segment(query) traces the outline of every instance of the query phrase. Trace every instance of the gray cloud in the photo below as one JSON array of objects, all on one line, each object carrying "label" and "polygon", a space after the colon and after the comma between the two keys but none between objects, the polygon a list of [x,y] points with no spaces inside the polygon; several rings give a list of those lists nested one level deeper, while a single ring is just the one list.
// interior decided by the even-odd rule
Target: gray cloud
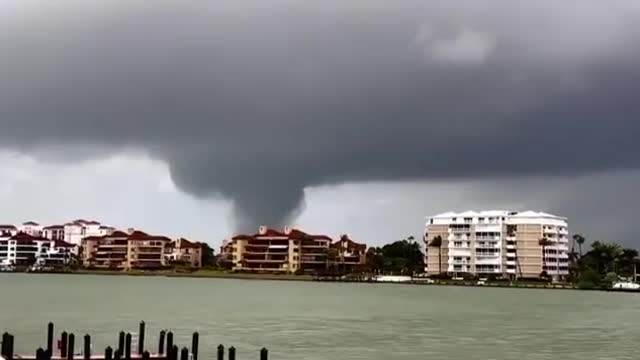
[{"label": "gray cloud", "polygon": [[[30,152],[62,147],[110,149],[136,148],[169,162],[174,181],[183,190],[200,197],[220,194],[234,200],[239,228],[252,228],[259,223],[281,224],[301,203],[305,186],[363,180],[444,179],[539,176],[562,176],[638,168],[636,137],[639,132],[637,96],[640,90],[639,4],[631,0],[614,3],[537,1],[470,1],[465,4],[372,1],[305,3],[295,1],[190,3],[157,0],[153,6],[122,1],[64,1],[48,4],[12,0],[0,24],[0,140],[4,146]],[[92,156],[90,150],[78,156]]]}]

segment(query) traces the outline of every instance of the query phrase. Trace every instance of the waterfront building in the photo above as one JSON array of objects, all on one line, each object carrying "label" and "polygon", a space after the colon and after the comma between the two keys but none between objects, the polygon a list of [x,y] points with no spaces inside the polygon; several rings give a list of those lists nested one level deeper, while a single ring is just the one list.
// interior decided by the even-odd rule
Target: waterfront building
[{"label": "waterfront building", "polygon": [[166,250],[171,240],[167,237],[155,235],[150,235],[144,232],[135,230],[128,233],[120,231],[115,231],[103,236],[93,236],[85,237],[82,241],[82,251],[81,256],[83,263],[86,267],[101,268],[119,270],[142,269],[157,269],[166,266]]},{"label": "waterfront building", "polygon": [[42,229],[42,236],[45,238],[53,240],[64,240],[65,238],[65,233],[64,229],[65,229],[64,225],[50,225],[52,226],[47,226]]},{"label": "waterfront building", "polygon": [[314,273],[326,269],[327,263],[327,254],[333,239],[325,235],[314,235],[289,227],[285,227],[283,232],[260,225],[257,233],[250,235],[237,235],[223,245],[220,253],[229,255],[234,269],[238,271],[286,273]]},{"label": "waterfront building", "polygon": [[18,232],[24,233],[33,236],[37,237],[41,237],[42,235],[42,231],[43,229],[41,225],[36,222],[32,221],[28,221],[24,223],[18,228]]},{"label": "waterfront building", "polygon": [[350,239],[347,234],[341,236],[340,240],[330,245],[335,254],[336,259],[332,260],[342,269],[347,273],[353,272],[357,267],[365,265],[366,261],[366,255],[367,245],[365,244],[358,243]]},{"label": "waterfront building", "polygon": [[75,245],[80,245],[85,237],[99,237],[111,234],[115,231],[115,228],[101,224],[100,222],[91,220],[77,219],[64,225],[64,240]]},{"label": "waterfront building", "polygon": [[13,235],[6,232],[0,235],[0,265],[5,266],[26,266],[39,265],[46,266],[67,264],[71,261],[73,245],[60,240],[53,240],[38,236],[34,236],[23,232],[19,232]]},{"label": "waterfront building", "polygon": [[[568,225],[566,218],[542,212],[526,211],[522,212],[498,210],[500,211],[469,211],[461,213],[448,212],[427,218],[424,240],[426,252],[425,261],[426,266],[425,271],[429,274],[447,273],[454,276],[462,276],[467,273],[482,276],[494,275],[498,277],[523,278],[539,277],[543,272],[556,278],[568,275],[569,247]],[[441,242],[433,241],[439,237]]]},{"label": "waterfront building", "polygon": [[168,244],[166,258],[170,262],[181,262],[195,268],[200,268],[202,265],[202,244],[198,242],[192,242],[184,238],[180,238]]}]

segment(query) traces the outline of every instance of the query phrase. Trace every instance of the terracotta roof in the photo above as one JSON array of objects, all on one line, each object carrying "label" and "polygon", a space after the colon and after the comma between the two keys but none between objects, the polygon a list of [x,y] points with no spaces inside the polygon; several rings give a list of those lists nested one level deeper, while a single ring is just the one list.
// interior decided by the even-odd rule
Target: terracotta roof
[{"label": "terracotta roof", "polygon": [[232,240],[250,240],[254,238],[252,235],[239,234],[241,235],[237,235],[233,237],[232,236]]},{"label": "terracotta roof", "polygon": [[267,228],[264,234],[257,233],[253,236],[256,237],[286,237],[287,235],[282,232],[278,231],[273,229]]},{"label": "terracotta roof", "polygon": [[137,230],[133,232],[128,236],[128,240],[155,240],[168,241],[172,241],[168,237],[156,235],[150,235],[142,231]]},{"label": "terracotta roof", "polygon": [[39,224],[33,221],[28,221],[26,222],[25,222],[21,225],[25,225],[38,226]]},{"label": "terracotta roof", "polygon": [[118,230],[116,230],[111,234],[104,237],[124,237],[122,238],[130,237],[128,236],[130,235],[125,232]]},{"label": "terracotta roof", "polygon": [[86,222],[86,225],[100,225],[100,222],[96,221],[90,221]]},{"label": "terracotta roof", "polygon": [[112,227],[108,226],[102,225],[98,228],[101,229],[112,229]]},{"label": "terracotta roof", "polygon": [[335,243],[330,246],[333,248],[342,248],[342,243],[346,242],[347,244],[347,248],[354,248],[358,250],[365,251],[368,245],[364,244],[356,243],[355,241],[351,240],[348,236],[344,235],[342,238]]},{"label": "terracotta roof", "polygon": [[49,241],[51,240],[45,238],[39,237],[35,237],[26,233],[20,232],[10,238],[10,240],[14,240],[18,242],[24,242],[43,241]]},{"label": "terracotta roof", "polygon": [[8,225],[4,224],[6,225],[0,225],[0,229],[17,229],[16,226],[12,225]]},{"label": "terracotta roof", "polygon": [[42,229],[46,229],[44,230],[48,229],[63,229],[64,227],[64,225],[50,225],[52,226],[47,226]]},{"label": "terracotta roof", "polygon": [[69,248],[76,247],[73,244],[65,242],[66,241],[59,240],[55,240],[55,247],[64,247]]},{"label": "terracotta roof", "polygon": [[232,240],[249,240],[261,237],[285,237],[290,239],[303,240],[324,240],[333,241],[330,237],[326,235],[319,235],[309,234],[301,230],[295,228],[290,230],[289,234],[276,230],[269,228],[267,228],[264,234],[257,233],[253,235],[248,235],[242,234],[232,237]]},{"label": "terracotta roof", "polygon": [[184,238],[180,238],[180,247],[183,248],[194,248],[196,249],[201,247],[201,245],[200,243],[188,241],[188,240]]},{"label": "terracotta roof", "polygon": [[90,236],[83,238],[83,242],[84,240],[91,241],[98,240],[106,238],[108,236]]}]

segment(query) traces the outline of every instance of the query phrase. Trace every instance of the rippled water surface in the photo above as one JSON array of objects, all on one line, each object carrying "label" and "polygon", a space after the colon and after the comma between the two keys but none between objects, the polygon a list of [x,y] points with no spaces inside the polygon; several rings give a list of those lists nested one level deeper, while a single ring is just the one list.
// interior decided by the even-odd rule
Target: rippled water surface
[{"label": "rippled water surface", "polygon": [[0,331],[9,331],[16,335],[16,348],[23,353],[44,345],[48,320],[55,322],[58,330],[66,329],[77,334],[91,333],[94,337],[95,351],[116,343],[118,330],[136,331],[138,322],[145,319],[148,324],[148,348],[156,348],[157,334],[162,328],[173,329],[178,343],[189,346],[191,332],[198,330],[201,335],[201,359],[213,359],[214,349],[219,343],[238,348],[238,359],[258,359],[258,350],[264,346],[270,349],[270,359],[576,359],[640,359],[640,294],[548,290],[477,288],[367,284],[349,284],[148,277],[0,274]]}]

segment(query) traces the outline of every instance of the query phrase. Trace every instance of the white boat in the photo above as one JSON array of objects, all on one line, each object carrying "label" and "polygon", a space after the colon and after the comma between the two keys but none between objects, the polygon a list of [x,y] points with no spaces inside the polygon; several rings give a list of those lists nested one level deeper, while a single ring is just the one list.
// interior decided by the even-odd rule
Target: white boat
[{"label": "white boat", "polygon": [[412,278],[411,276],[405,276],[385,275],[378,275],[373,278],[374,281],[379,282],[391,282],[395,283],[400,282],[409,282],[413,279]]},{"label": "white boat", "polygon": [[617,281],[619,282],[615,282],[612,286],[612,289],[621,290],[640,290],[640,284],[634,283],[635,282],[623,281]]}]

